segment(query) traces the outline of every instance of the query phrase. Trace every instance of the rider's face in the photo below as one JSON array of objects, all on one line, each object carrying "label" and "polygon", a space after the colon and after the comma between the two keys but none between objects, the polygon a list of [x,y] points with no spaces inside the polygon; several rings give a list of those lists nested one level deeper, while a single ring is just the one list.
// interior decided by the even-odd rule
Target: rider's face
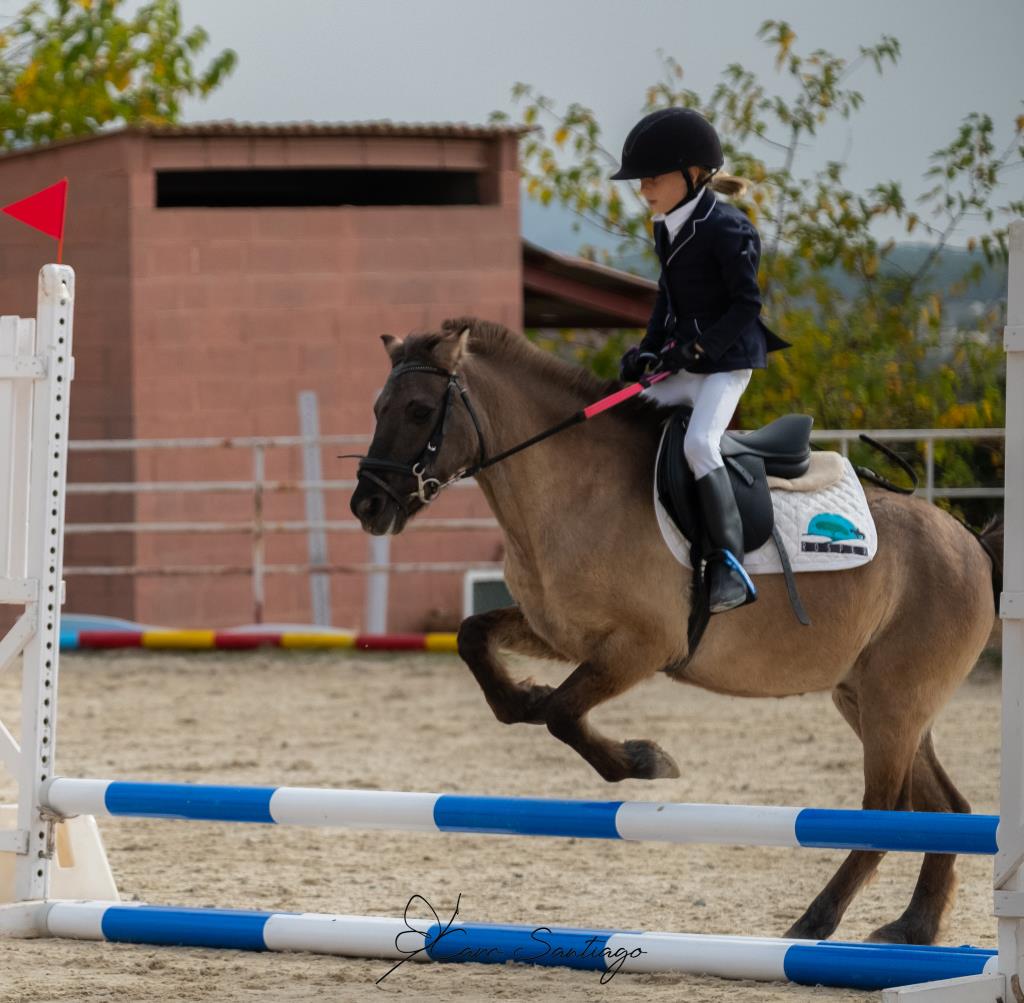
[{"label": "rider's face", "polygon": [[[685,180],[681,171],[678,170],[653,177],[641,178],[640,191],[643,198],[648,202],[653,213],[657,214],[668,212],[687,195],[687,188]],[[697,168],[690,168],[691,174],[697,174]]]}]

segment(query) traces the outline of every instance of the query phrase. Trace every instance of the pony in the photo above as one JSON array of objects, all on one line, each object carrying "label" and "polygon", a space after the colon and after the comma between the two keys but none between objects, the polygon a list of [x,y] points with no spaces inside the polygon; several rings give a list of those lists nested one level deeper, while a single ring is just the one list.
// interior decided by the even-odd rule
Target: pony
[{"label": "pony", "polygon": [[[692,573],[675,561],[663,542],[652,503],[653,468],[664,411],[644,400],[630,400],[592,422],[576,425],[485,468],[481,465],[619,387],[542,351],[521,335],[499,325],[470,317],[447,320],[438,331],[382,338],[393,369],[374,406],[376,428],[350,506],[369,534],[399,533],[451,481],[473,472],[506,540],[505,578],[516,605],[466,618],[458,632],[458,650],[499,722],[541,725],[585,759],[606,780],[677,777],[679,769],[669,753],[648,739],[614,740],[588,722],[589,711],[660,672],[679,682],[734,696],[774,698],[830,690],[835,706],[863,744],[864,809],[969,812],[971,808],[936,757],[932,723],[975,663],[990,633],[996,608],[993,586],[1001,572],[1002,524],[995,521],[977,537],[951,515],[924,500],[866,487],[880,545],[873,561],[848,571],[800,574],[801,592],[813,626],[796,623],[781,574],[758,577],[758,602],[712,618],[695,652],[687,645]],[[954,855],[926,853],[911,901],[900,917],[875,931],[871,939],[895,943],[932,944],[955,890]],[[826,939],[885,854],[854,850],[786,935],[806,939]],[[575,665],[557,688],[512,676],[500,656],[501,649]]]}]

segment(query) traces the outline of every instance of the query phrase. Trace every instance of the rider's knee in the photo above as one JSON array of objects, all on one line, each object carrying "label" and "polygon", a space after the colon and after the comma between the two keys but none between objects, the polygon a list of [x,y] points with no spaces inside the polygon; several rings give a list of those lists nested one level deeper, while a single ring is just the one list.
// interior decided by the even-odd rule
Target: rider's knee
[{"label": "rider's knee", "polygon": [[718,447],[704,436],[687,434],[684,440],[684,453],[688,464],[697,478],[704,476],[722,464],[721,457]]}]

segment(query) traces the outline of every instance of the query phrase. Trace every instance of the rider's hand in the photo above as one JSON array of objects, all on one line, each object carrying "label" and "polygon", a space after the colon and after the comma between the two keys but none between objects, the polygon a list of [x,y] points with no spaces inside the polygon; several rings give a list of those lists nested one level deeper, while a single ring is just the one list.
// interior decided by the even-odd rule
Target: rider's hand
[{"label": "rider's hand", "polygon": [[696,341],[681,343],[672,340],[665,345],[660,354],[661,368],[670,371],[676,371],[687,368],[705,357]]},{"label": "rider's hand", "polygon": [[630,383],[635,382],[655,367],[659,360],[655,354],[641,350],[639,346],[632,346],[623,356],[620,363],[620,378],[623,382]]}]

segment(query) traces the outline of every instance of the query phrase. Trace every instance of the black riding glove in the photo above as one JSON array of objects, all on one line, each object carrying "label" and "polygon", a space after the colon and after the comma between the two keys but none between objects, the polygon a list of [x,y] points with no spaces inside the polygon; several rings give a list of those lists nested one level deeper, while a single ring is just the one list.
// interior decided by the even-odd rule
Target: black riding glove
[{"label": "black riding glove", "polygon": [[660,354],[661,369],[673,372],[687,368],[703,358],[703,354],[699,349],[696,341],[681,343],[677,341],[670,341],[665,345]]},{"label": "black riding glove", "polygon": [[644,345],[634,346],[627,350],[620,362],[620,378],[623,382],[630,383],[635,382],[655,368],[659,361],[658,356],[652,352],[642,350]]}]

